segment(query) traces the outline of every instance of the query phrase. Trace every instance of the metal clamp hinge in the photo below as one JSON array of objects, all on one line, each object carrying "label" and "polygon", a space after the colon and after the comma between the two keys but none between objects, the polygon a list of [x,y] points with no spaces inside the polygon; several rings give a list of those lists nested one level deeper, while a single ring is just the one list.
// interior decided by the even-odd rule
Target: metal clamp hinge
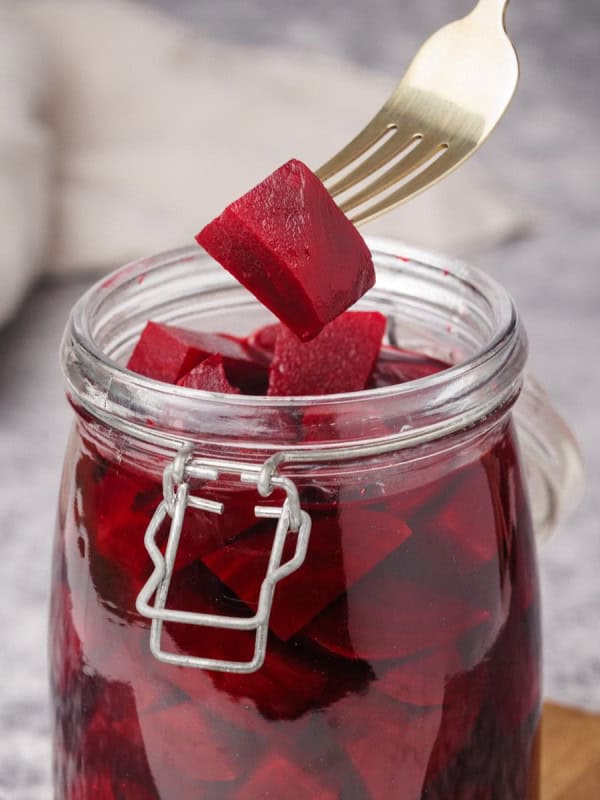
[{"label": "metal clamp hinge", "polygon": [[[311,518],[300,506],[297,488],[291,479],[275,474],[281,457],[273,457],[259,467],[238,462],[213,459],[191,459],[191,447],[185,445],[163,473],[163,500],[156,510],[145,534],[144,543],[154,565],[154,571],[138,595],[136,607],[141,615],[151,620],[150,647],[152,654],[159,660],[169,664],[210,670],[244,674],[255,672],[263,665],[266,655],[269,623],[276,583],[300,568],[305,560],[311,529]],[[222,474],[238,476],[242,483],[254,484],[261,496],[267,497],[277,488],[286,492],[286,498],[282,506],[255,506],[256,517],[278,519],[266,575],[261,585],[257,613],[249,618],[233,617],[168,609],[166,605],[182,530],[186,508],[190,507],[217,514],[223,514],[223,504],[190,494],[189,480],[217,481]],[[254,654],[250,661],[231,661],[165,652],[161,646],[163,622],[170,622],[207,628],[255,632]],[[167,516],[172,518],[164,554],[156,543],[156,538]],[[291,533],[296,533],[296,546],[294,554],[287,562],[281,563],[287,536]]]}]

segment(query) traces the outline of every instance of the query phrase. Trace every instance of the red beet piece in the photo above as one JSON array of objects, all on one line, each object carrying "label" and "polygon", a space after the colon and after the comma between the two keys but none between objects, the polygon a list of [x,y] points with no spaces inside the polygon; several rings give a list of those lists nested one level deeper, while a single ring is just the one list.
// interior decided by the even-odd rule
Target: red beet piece
[{"label": "red beet piece", "polygon": [[242,341],[228,335],[195,331],[153,322],[148,322],[127,364],[128,369],[150,378],[170,383],[176,383],[201,362],[211,356],[220,355],[222,359],[225,372],[229,381],[239,388],[243,388],[246,382],[255,383],[259,372],[266,384],[266,367],[261,358]]},{"label": "red beet piece", "polygon": [[225,373],[222,357],[217,355],[208,358],[195,367],[182,378],[178,381],[178,385],[189,388],[219,393],[234,394],[240,394],[239,390],[230,384]]},{"label": "red beet piece", "polygon": [[[448,595],[437,592],[435,587],[424,586],[408,580],[398,580],[396,569],[397,558],[392,556],[355,585],[346,595],[326,610],[305,629],[305,634],[329,650],[344,657],[376,661],[405,657],[455,642],[460,635],[489,619],[489,613]],[[365,620],[363,625],[352,624],[355,619]]]},{"label": "red beet piece", "polygon": [[[222,721],[222,725],[229,724],[244,736],[246,732],[256,733],[265,738],[271,737],[273,727],[272,720],[263,718],[252,702],[241,702],[227,691],[215,687],[211,675],[208,671],[165,664],[154,659],[148,666],[156,680],[163,685],[163,689],[167,695],[176,692],[180,703],[190,702]],[[162,646],[167,652],[177,652],[181,649],[168,633],[163,633]]]},{"label": "red beet piece", "polygon": [[502,516],[502,511],[496,507],[486,471],[479,462],[463,471],[462,479],[457,484],[445,505],[432,514],[429,509],[417,516],[420,535],[430,551],[429,563],[433,564],[442,557],[460,577],[466,576],[484,565],[497,558],[507,537],[505,531],[506,521]]},{"label": "red beet piece", "polygon": [[263,355],[263,356],[269,363],[272,359],[277,337],[282,327],[280,323],[272,323],[258,329],[247,337],[246,341],[248,345]]},{"label": "red beet piece", "polygon": [[463,667],[461,658],[455,646],[446,647],[429,652],[391,667],[379,680],[377,684],[378,689],[393,698],[403,703],[418,706],[435,706],[443,704],[446,691],[446,684],[451,677],[461,671]]},{"label": "red beet piece", "polygon": [[[230,781],[239,776],[240,765],[236,763],[235,753],[229,751],[224,742],[220,741],[217,730],[197,707],[187,703],[174,707],[140,717],[140,724],[146,753],[150,764],[163,765],[169,772],[177,774],[182,773],[200,782],[208,781]],[[166,786],[172,777],[166,776]]]},{"label": "red beet piece", "polygon": [[[104,601],[127,607],[132,596],[140,589],[151,573],[152,567],[144,548],[143,537],[148,524],[162,497],[162,490],[158,482],[124,464],[119,467],[107,465],[105,470],[97,468],[94,459],[83,453],[77,464],[77,479],[81,500],[77,510],[82,534],[79,538],[81,556],[88,559],[98,595]],[[119,593],[119,588],[124,590],[124,595]],[[119,576],[122,580],[119,587]]]},{"label": "red beet piece", "polygon": [[196,239],[216,260],[303,340],[316,336],[323,327],[356,302],[376,281],[371,255],[363,239],[355,227],[340,210],[319,179],[301,161],[293,160],[285,164],[248,193],[236,201],[199,233]]},{"label": "red beet piece", "polygon": [[[356,508],[344,514],[340,508],[338,517],[315,518],[305,562],[299,570],[284,579],[277,587],[269,626],[280,639],[287,640],[299,631],[347,589],[351,587],[405,541],[410,535],[410,530],[403,522],[380,512],[367,513]],[[204,557],[203,562],[251,608],[256,604],[261,583],[265,576],[273,542],[274,523],[261,527],[235,541],[231,546],[222,548]],[[283,555],[285,560],[293,556],[295,536],[291,533]]]},{"label": "red beet piece", "polygon": [[316,779],[282,756],[276,753],[270,753],[260,764],[256,770],[233,796],[235,800],[266,800],[272,798],[283,798],[293,796],[295,800],[337,800],[339,794],[320,785]]},{"label": "red beet piece", "polygon": [[425,780],[428,756],[435,742],[442,714],[441,708],[422,709],[417,712],[382,695],[374,690],[365,695],[352,695],[344,699],[325,713],[336,735],[341,741],[350,759],[368,791],[368,797],[372,800],[388,800],[393,797],[409,800],[420,800],[426,784]]},{"label": "red beet piece", "polygon": [[114,786],[119,779],[126,779],[144,784],[149,779],[149,771],[132,689],[125,683],[110,681],[104,681],[97,687],[98,692],[95,710],[81,739],[81,759],[86,769],[101,771],[109,769]]},{"label": "red beet piece", "polygon": [[303,343],[290,331],[282,327],[277,337],[274,355],[270,370],[268,395],[275,396],[325,395],[340,392],[362,391],[367,384],[380,348],[386,325],[386,318],[378,312],[347,312],[327,326],[314,341]]},{"label": "red beet piece", "polygon": [[[222,672],[209,673],[215,688],[234,697],[242,697],[251,700],[264,716],[281,719],[296,717],[321,703],[327,677],[307,661],[299,657],[297,649],[293,645],[285,646],[270,633],[265,663],[259,670],[248,675]],[[197,561],[174,578],[167,607],[182,610],[240,617],[250,616],[253,611],[238,599],[201,563]],[[188,655],[196,655],[225,660],[249,661],[254,653],[255,635],[251,632],[221,630],[168,623],[165,627],[164,641],[171,639],[170,649]],[[172,682],[194,697],[195,674],[201,672],[193,669],[172,670]]]},{"label": "red beet piece", "polygon": [[369,388],[377,388],[406,382],[434,375],[449,367],[449,365],[439,360],[416,353],[391,346],[384,345],[381,349],[369,383]]}]

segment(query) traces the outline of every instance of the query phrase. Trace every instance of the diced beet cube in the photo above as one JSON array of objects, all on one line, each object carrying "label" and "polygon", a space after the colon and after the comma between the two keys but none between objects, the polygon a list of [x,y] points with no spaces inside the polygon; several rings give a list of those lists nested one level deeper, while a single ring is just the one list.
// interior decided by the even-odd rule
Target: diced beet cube
[{"label": "diced beet cube", "polygon": [[77,463],[77,478],[80,489],[80,501],[75,508],[80,521],[80,535],[77,540],[81,555],[88,560],[97,593],[100,600],[123,610],[131,608],[131,600],[140,589],[151,573],[152,565],[143,543],[144,533],[156,508],[162,499],[162,490],[158,475],[155,480],[124,465],[107,465],[105,470],[98,471],[90,457],[83,455]]},{"label": "diced beet cube", "polygon": [[[354,769],[336,732],[330,726],[326,709],[334,705],[339,698],[348,696],[347,690],[341,686],[339,696],[330,695],[327,702],[318,713],[304,716],[301,728],[296,729],[294,737],[285,737],[286,728],[282,727],[282,731],[275,731],[267,745],[269,752],[274,748],[301,769],[303,773],[313,775],[320,783],[323,796],[328,797],[331,791],[335,798],[365,798],[364,789],[359,778]],[[339,673],[333,672],[330,685],[338,685]],[[316,794],[315,798],[322,797]]]},{"label": "diced beet cube", "polygon": [[267,646],[267,655],[263,667],[250,675],[236,675],[232,673],[220,673],[214,677],[215,686],[235,697],[247,698],[253,702],[263,716],[275,719],[295,719],[311,709],[319,707],[323,699],[326,682],[326,677],[319,668],[298,657],[293,646],[284,647],[270,634]]},{"label": "diced beet cube", "polygon": [[421,709],[417,712],[376,692],[372,691],[364,695],[351,695],[327,710],[326,714],[333,731],[342,743],[354,767],[362,779],[371,800],[389,800],[392,796],[404,800],[420,800],[425,789],[428,757],[435,742],[442,714],[441,708]]},{"label": "diced beet cube", "polygon": [[293,795],[294,800],[337,800],[338,794],[320,785],[313,775],[309,774],[279,754],[270,752],[259,765],[256,770],[233,795],[234,800],[272,800],[276,798],[284,798]]},{"label": "diced beet cube", "polygon": [[[207,671],[162,663],[155,659],[148,665],[156,679],[162,683],[167,692],[174,691],[178,694],[181,702],[197,705],[212,716],[221,720],[223,725],[230,724],[243,738],[248,732],[258,735],[262,739],[271,737],[275,726],[271,718],[264,718],[253,702],[243,701],[225,689],[220,688],[213,683],[213,675]],[[168,652],[183,652],[182,647],[176,643],[169,633],[164,632],[162,640],[163,649]]]},{"label": "diced beet cube", "polygon": [[266,385],[266,366],[260,357],[241,340],[228,335],[195,331],[153,322],[148,322],[127,364],[128,369],[150,378],[175,384],[201,362],[211,356],[221,355],[227,379],[238,388],[242,388],[246,382],[254,384],[259,376]]},{"label": "diced beet cube", "polygon": [[149,763],[153,765],[155,780],[159,781],[158,773],[163,769],[172,775],[165,775],[165,785],[173,786],[173,774],[177,775],[181,773],[199,782],[232,781],[240,775],[240,765],[236,762],[235,752],[230,752],[225,742],[221,741],[217,730],[200,710],[199,705],[183,704],[139,717],[144,745]]},{"label": "diced beet cube", "polygon": [[464,595],[465,590],[470,593],[478,582],[475,573],[485,569],[495,576],[494,593],[498,594],[498,581],[504,582],[507,573],[506,552],[509,545],[508,519],[493,487],[497,484],[488,474],[486,458],[474,461],[446,476],[442,475],[437,481],[390,498],[391,510],[406,519],[414,533],[409,546],[406,561],[400,568],[402,574],[446,588],[454,587],[454,591]]},{"label": "diced beet cube", "polygon": [[240,393],[238,389],[230,384],[225,373],[223,364],[223,360],[221,356],[212,356],[203,361],[178,381],[178,385],[189,388],[219,393],[238,394]]},{"label": "diced beet cube", "polygon": [[489,619],[489,613],[451,596],[437,591],[432,587],[398,579],[396,564],[403,559],[403,550],[396,556],[391,556],[357,584],[342,598],[327,609],[304,630],[305,634],[330,651],[347,658],[356,658],[371,661],[402,658],[428,650],[445,646],[455,642],[460,635]]},{"label": "diced beet cube", "polygon": [[197,491],[198,495],[205,499],[223,503],[224,509],[223,514],[216,514],[202,510],[188,507],[179,546],[176,566],[177,570],[236,539],[245,531],[255,526],[257,522],[254,510],[258,498],[256,490],[239,483],[230,485],[221,484],[209,484]]},{"label": "diced beet cube", "polygon": [[95,711],[80,741],[82,763],[90,770],[103,771],[109,765],[114,787],[116,780],[125,778],[135,782],[144,784],[150,780],[150,771],[137,715],[133,693],[129,685],[121,682],[102,680],[96,676],[98,692]]},{"label": "diced beet cube", "polygon": [[[328,679],[320,670],[299,657],[293,645],[285,646],[270,634],[268,642],[265,663],[258,671],[247,675],[214,672],[208,673],[196,669],[167,667],[158,663],[153,666],[156,671],[196,702],[206,705],[207,709],[241,728],[265,734],[265,720],[283,720],[296,719],[309,710],[320,707]],[[228,635],[242,643],[237,652],[225,651],[222,643],[223,631],[192,631],[170,625],[171,629],[163,634],[163,648],[168,651],[188,655],[199,655],[215,658],[229,657],[247,659],[252,650],[242,647],[249,642],[249,634],[238,632]]]},{"label": "diced beet cube", "polygon": [[248,193],[236,201],[199,233],[196,239],[216,260],[303,340],[311,339],[327,324],[356,302],[376,282],[371,254],[357,229],[340,210],[320,180],[301,161],[293,160],[285,164]]},{"label": "diced beet cube", "polygon": [[[126,685],[130,688],[138,715],[170,705],[176,700],[175,692],[170,690],[170,686],[159,680],[155,675],[139,668],[149,650],[149,630],[145,627],[117,625],[106,622],[106,617],[98,620],[95,608],[88,618],[89,622],[86,632],[86,647],[91,665],[114,683],[118,682]],[[111,635],[111,647],[106,647],[107,626]],[[133,703],[129,703],[129,708],[133,709]]]},{"label": "diced beet cube", "polygon": [[448,680],[462,670],[463,666],[461,658],[455,646],[451,646],[432,651],[393,666],[386,671],[377,683],[377,689],[403,703],[418,706],[434,706],[443,704]]},{"label": "diced beet cube", "polygon": [[[306,559],[301,567],[278,584],[272,608],[270,627],[280,639],[286,640],[297,633],[333,601],[375,567],[410,536],[410,530],[403,522],[383,513],[370,513],[355,509],[346,514],[341,507],[337,516],[318,517],[314,520]],[[252,608],[257,602],[261,583],[265,576],[273,544],[274,523],[254,530],[228,546],[204,556],[203,563]],[[289,534],[284,553],[283,562],[293,556],[296,536]]]},{"label": "diced beet cube", "polygon": [[[93,460],[83,455],[78,462],[78,480],[82,488],[80,515],[86,530],[89,550],[86,554],[95,580],[96,589],[102,599],[115,602],[119,607],[133,610],[132,601],[150,575],[153,566],[143,543],[144,534],[152,516],[163,497],[158,475],[155,480],[123,465],[111,465],[101,474],[95,474]],[[175,565],[176,572],[211,551],[222,546],[256,523],[254,509],[257,499],[256,490],[236,482],[218,483],[192,482],[192,494],[224,503],[226,511],[221,515],[187,507]],[[167,517],[156,539],[160,547],[165,544],[170,521]],[[118,598],[115,593],[124,580],[128,585],[125,595]]]},{"label": "diced beet cube", "polygon": [[415,380],[433,375],[447,369],[449,365],[436,359],[388,345],[384,345],[381,349],[369,383],[369,388],[378,388],[402,383]]},{"label": "diced beet cube", "polygon": [[511,604],[512,588],[509,576],[500,569],[499,563],[496,559],[460,582],[461,586],[457,588],[456,594],[488,612],[489,618],[486,622],[466,632],[457,643],[465,668],[470,669],[489,656],[489,652],[495,644],[507,620]]},{"label": "diced beet cube", "polygon": [[426,465],[419,470],[419,466],[410,464],[407,470],[400,472],[391,479],[395,482],[390,484],[383,500],[388,507],[391,513],[396,514],[402,518],[410,525],[414,523],[418,531],[417,524],[424,514],[437,514],[454,488],[458,481],[456,472],[438,475],[433,479],[430,465]]},{"label": "diced beet cube", "polygon": [[[209,673],[215,688],[233,697],[250,699],[263,715],[277,719],[294,718],[320,704],[327,678],[307,660],[299,657],[297,649],[293,645],[285,646],[271,633],[268,640],[266,658],[262,667],[254,673],[238,675],[234,673],[216,672]],[[174,577],[169,597],[168,607],[173,609],[240,617],[249,617],[254,612],[242,602],[201,563],[196,562]],[[169,623],[165,627],[165,642],[168,634],[175,652],[224,660],[250,661],[254,652],[255,636],[253,632],[215,629]],[[192,696],[196,670],[173,670],[173,681]]]},{"label": "diced beet cube", "polygon": [[269,363],[272,359],[278,334],[282,326],[281,323],[273,323],[262,327],[253,332],[246,340],[247,344],[263,355],[263,356]]},{"label": "diced beet cube", "polygon": [[174,384],[183,376],[207,356],[205,349],[196,341],[194,333],[187,330],[149,321],[146,325],[127,363],[127,368],[136,373],[158,380]]},{"label": "diced beet cube", "polygon": [[290,331],[282,327],[277,337],[274,355],[270,370],[268,394],[272,396],[326,395],[341,392],[359,391],[365,388],[377,356],[386,327],[386,318],[378,312],[347,312],[331,323],[311,342],[302,342]]},{"label": "diced beet cube", "polygon": [[[482,469],[471,468],[457,488],[455,494],[450,498],[444,511],[437,519],[433,527],[439,522],[438,537],[445,539],[452,550],[453,558],[460,563],[461,573],[467,574],[502,555],[508,538],[507,521],[495,503],[494,491],[489,478]],[[477,520],[476,526],[473,525],[473,519]]]}]

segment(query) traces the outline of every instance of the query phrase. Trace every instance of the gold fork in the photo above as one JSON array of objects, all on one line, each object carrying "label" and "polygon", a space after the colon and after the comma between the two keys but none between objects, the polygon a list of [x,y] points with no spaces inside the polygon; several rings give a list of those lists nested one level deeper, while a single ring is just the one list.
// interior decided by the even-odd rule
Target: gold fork
[{"label": "gold fork", "polygon": [[410,65],[404,77],[379,112],[355,138],[316,172],[342,208],[356,224],[363,223],[404,202],[451,173],[480,147],[501,119],[515,92],[519,76],[519,66],[516,52],[506,33],[505,15],[509,0],[480,0],[474,10],[465,17],[442,28],[426,41]]}]

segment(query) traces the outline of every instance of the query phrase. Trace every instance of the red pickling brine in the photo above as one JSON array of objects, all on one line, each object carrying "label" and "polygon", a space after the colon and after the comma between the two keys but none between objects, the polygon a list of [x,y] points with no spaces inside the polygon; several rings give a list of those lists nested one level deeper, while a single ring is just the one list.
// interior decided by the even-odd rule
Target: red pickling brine
[{"label": "red pickling brine", "polygon": [[[70,392],[77,416],[64,467],[54,557],[50,634],[55,800],[522,800],[537,800],[538,738],[540,713],[540,617],[535,547],[521,456],[507,394],[501,405],[471,403],[469,424],[449,423],[465,414],[465,379],[456,383],[431,333],[421,355],[412,336],[404,348],[397,321],[392,328],[399,347],[381,346],[385,320],[371,305],[360,318],[370,339],[355,350],[330,348],[369,366],[357,379],[363,393],[319,397],[319,404],[244,395],[225,360],[237,353],[240,363],[256,363],[256,388],[276,362],[282,327],[263,318],[244,329],[225,317],[217,323],[219,352],[208,333],[200,339],[177,333],[178,362],[165,356],[183,389],[147,380],[147,396],[134,393],[144,379],[125,370],[117,393],[111,364],[110,394],[97,411]],[[156,547],[165,556],[175,492],[223,504],[222,515],[197,507],[186,508],[166,602],[167,610],[251,620],[258,610],[285,491],[280,486],[264,497],[251,476],[278,450],[303,453],[305,458],[276,468],[298,491],[299,505],[312,521],[305,561],[276,584],[270,611],[264,663],[251,673],[193,667],[190,657],[245,664],[254,654],[256,630],[226,630],[178,621],[165,621],[159,647],[181,663],[166,663],[151,651],[151,620],[136,602],[155,568],[144,538],[157,508],[165,501],[165,520],[154,530]],[[421,405],[432,408],[433,433],[425,437],[420,398],[429,379],[432,388]],[[518,382],[496,366],[493,399]],[[300,536],[289,531],[280,562],[294,558]],[[186,473],[186,464],[221,464],[217,478],[208,470]],[[140,327],[116,357],[125,366]],[[177,456],[183,441],[193,442],[188,456]],[[517,342],[505,350],[512,359]],[[253,383],[250,367],[242,379]]]},{"label": "red pickling brine", "polygon": [[[152,568],[143,543],[144,531],[162,495],[158,476],[129,455],[119,457],[82,421],[72,445],[56,559],[51,633],[57,742],[57,785],[64,800],[98,797],[185,798],[291,798],[427,798],[460,777],[465,764],[477,764],[482,785],[506,787],[494,799],[525,798],[529,753],[537,725],[539,706],[539,652],[537,595],[530,551],[532,544],[512,428],[504,423],[457,468],[451,458],[419,484],[420,502],[398,484],[391,465],[364,477],[365,484],[378,480],[384,492],[374,499],[359,490],[345,502],[315,502],[308,484],[301,500],[314,519],[308,555],[302,568],[281,583],[275,594],[265,666],[252,675],[232,675],[161,664],[149,653],[147,623],[135,611],[135,599]],[[195,510],[185,526],[169,599],[172,608],[250,616],[255,609],[273,542],[274,522],[255,518],[256,491],[230,483],[219,491],[231,524],[214,525],[222,518]],[[252,654],[252,635],[166,624],[163,645],[175,653],[247,660]],[[309,765],[304,743],[309,736],[315,756]],[[348,488],[340,478],[338,497]]]}]

